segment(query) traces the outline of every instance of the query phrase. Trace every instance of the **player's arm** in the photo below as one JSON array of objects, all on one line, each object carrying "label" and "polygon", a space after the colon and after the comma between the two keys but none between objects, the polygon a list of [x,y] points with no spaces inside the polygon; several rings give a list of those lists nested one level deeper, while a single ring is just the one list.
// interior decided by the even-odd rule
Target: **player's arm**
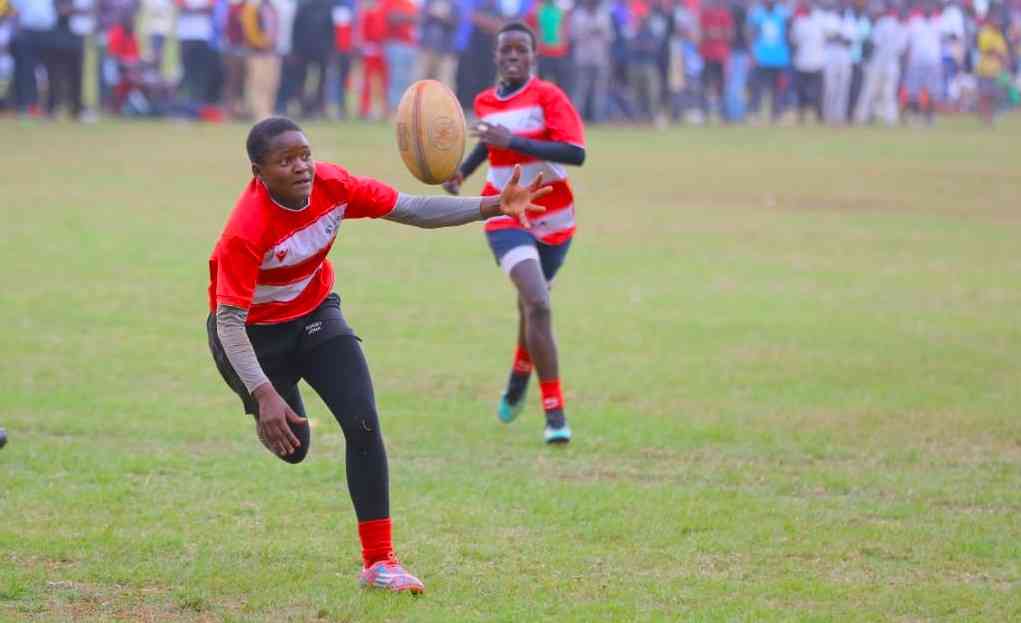
[{"label": "player's arm", "polygon": [[480,140],[480,145],[484,143],[498,148],[511,150],[538,158],[545,161],[577,166],[581,166],[585,159],[585,149],[580,146],[566,142],[531,139],[513,135],[509,129],[502,125],[483,122],[479,122],[472,130],[472,135]]},{"label": "player's arm", "polygon": [[543,188],[541,173],[527,186],[520,185],[521,166],[516,166],[511,179],[499,195],[478,197],[413,196],[400,193],[394,207],[383,219],[423,228],[434,228],[455,226],[503,215],[512,216],[528,227],[528,213],[546,211],[543,207],[533,203],[553,190],[550,186]]},{"label": "player's arm", "polygon": [[242,308],[219,304],[215,313],[217,334],[228,360],[242,382],[258,404],[258,425],[264,436],[280,456],[287,456],[300,446],[300,442],[290,429],[286,421],[300,423],[305,421],[289,407],[270,382],[258,361],[256,354],[245,329],[248,312]]}]

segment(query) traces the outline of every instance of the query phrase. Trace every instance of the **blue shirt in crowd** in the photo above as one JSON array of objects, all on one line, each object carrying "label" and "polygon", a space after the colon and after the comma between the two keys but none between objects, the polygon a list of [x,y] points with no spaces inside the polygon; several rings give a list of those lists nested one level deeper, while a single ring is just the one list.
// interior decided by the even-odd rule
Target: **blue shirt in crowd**
[{"label": "blue shirt in crowd", "polygon": [[786,31],[790,13],[782,4],[775,4],[772,9],[768,9],[764,6],[760,5],[755,6],[749,14],[748,21],[752,28],[754,37],[753,52],[756,63],[760,66],[778,68],[787,67],[790,63],[790,53]]}]

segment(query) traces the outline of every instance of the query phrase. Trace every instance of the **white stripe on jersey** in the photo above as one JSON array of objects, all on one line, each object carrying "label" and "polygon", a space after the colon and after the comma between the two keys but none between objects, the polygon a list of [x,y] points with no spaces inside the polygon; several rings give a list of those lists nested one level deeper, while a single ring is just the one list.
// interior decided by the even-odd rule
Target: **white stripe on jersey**
[{"label": "white stripe on jersey", "polygon": [[[552,182],[567,179],[567,173],[566,168],[557,163],[542,161],[527,162],[520,165],[522,172],[519,184],[528,185],[542,171],[544,185]],[[498,190],[502,190],[510,180],[513,173],[514,166],[491,166],[487,175],[487,181]]]},{"label": "white stripe on jersey", "polygon": [[[576,226],[575,215],[575,211],[573,203],[565,208],[557,210],[547,216],[543,213],[531,216],[528,231],[532,233],[534,237],[542,239],[559,232],[570,228]],[[491,218],[486,222],[495,221],[506,221],[513,220],[508,216],[502,215],[500,216]]]},{"label": "white stripe on jersey", "polygon": [[336,235],[346,209],[347,203],[337,205],[331,210],[306,227],[297,231],[265,253],[260,270],[274,269],[298,264],[316,255],[332,242]]},{"label": "white stripe on jersey", "polygon": [[319,272],[321,265],[310,275],[298,281],[289,284],[281,285],[257,285],[253,297],[253,305],[281,302],[287,302],[293,300],[302,294],[306,287]]},{"label": "white stripe on jersey", "polygon": [[487,114],[480,119],[484,122],[506,126],[512,134],[522,134],[545,131],[546,125],[544,112],[541,106],[530,106]]}]

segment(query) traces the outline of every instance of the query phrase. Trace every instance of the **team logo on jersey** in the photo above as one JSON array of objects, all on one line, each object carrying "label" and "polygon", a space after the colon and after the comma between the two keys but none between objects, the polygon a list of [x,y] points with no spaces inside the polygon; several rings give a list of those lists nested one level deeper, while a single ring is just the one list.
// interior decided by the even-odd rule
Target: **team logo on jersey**
[{"label": "team logo on jersey", "polygon": [[283,262],[288,253],[288,249],[281,249],[277,251],[276,250],[275,257],[277,258],[278,262]]}]

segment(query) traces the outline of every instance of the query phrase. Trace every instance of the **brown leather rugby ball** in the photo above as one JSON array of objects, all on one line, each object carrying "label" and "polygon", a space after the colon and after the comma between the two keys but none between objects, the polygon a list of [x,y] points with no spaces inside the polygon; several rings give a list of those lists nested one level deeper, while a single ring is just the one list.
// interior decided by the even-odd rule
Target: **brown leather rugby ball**
[{"label": "brown leather rugby ball", "polygon": [[460,164],[464,153],[466,129],[463,111],[455,95],[443,84],[434,80],[422,80],[414,83],[406,90],[399,104],[396,117],[397,144],[402,158],[409,171],[418,179],[427,184],[435,185],[443,183],[453,175]]}]

